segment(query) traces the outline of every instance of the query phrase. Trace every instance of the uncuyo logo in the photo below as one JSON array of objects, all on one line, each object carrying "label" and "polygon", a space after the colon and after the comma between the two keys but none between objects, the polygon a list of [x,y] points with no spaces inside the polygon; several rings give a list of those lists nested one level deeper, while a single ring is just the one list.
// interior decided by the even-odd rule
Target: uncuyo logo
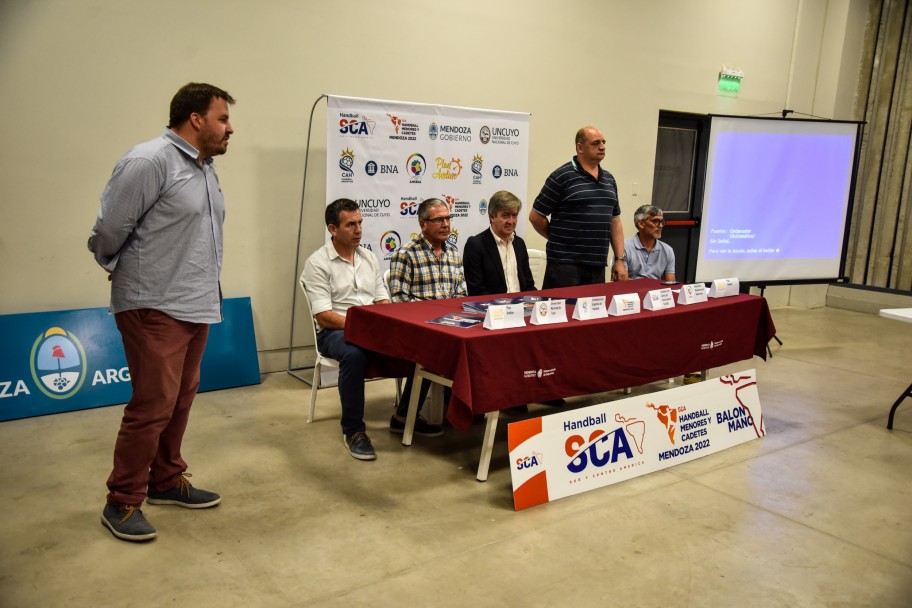
[{"label": "uncuyo logo", "polygon": [[81,388],[86,375],[87,364],[84,349],[76,336],[59,327],[52,327],[38,337],[31,351],[30,364],[32,377],[41,392],[54,399],[62,399],[69,398]]}]

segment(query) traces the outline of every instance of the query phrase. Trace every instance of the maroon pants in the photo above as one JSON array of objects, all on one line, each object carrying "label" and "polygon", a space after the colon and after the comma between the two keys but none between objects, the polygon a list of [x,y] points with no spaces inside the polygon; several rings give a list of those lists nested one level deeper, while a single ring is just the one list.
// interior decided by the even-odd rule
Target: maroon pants
[{"label": "maroon pants", "polygon": [[126,406],[115,446],[113,469],[107,483],[109,504],[141,506],[149,488],[160,491],[176,486],[178,477],[188,468],[181,455],[181,445],[191,406],[200,382],[200,364],[208,336],[209,325],[179,321],[157,310],[139,309],[116,313],[115,320],[122,337],[133,390],[131,398]]}]

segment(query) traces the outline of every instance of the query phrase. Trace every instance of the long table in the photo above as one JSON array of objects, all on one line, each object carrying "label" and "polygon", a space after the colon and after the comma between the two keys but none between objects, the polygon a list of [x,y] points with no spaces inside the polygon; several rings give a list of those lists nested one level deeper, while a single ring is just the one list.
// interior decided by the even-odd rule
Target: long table
[{"label": "long table", "polygon": [[[518,405],[636,386],[759,356],[766,359],[766,345],[776,332],[765,298],[743,294],[660,311],[644,311],[635,315],[508,329],[486,330],[480,324],[467,329],[427,323],[444,315],[462,311],[462,301],[491,300],[491,296],[354,307],[347,312],[345,340],[381,355],[415,362],[416,374],[453,388],[446,417],[456,429],[467,431],[476,415],[485,414],[487,425],[477,479],[486,480],[499,410]],[[650,290],[663,288],[658,280],[641,279],[632,281],[553,289],[525,293],[565,299],[603,295],[609,297],[636,292],[641,299]],[[413,390],[402,444],[410,445],[417,410],[418,390]],[[568,320],[574,307],[567,306]]]}]

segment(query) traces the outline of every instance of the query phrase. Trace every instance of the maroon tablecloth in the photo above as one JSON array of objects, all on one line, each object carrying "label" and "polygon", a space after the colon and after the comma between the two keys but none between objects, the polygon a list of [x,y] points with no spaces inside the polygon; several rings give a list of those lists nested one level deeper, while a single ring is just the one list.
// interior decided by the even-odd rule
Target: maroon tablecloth
[{"label": "maroon tablecloth", "polygon": [[[489,331],[479,325],[469,328],[455,328],[426,322],[461,310],[462,302],[494,299],[488,296],[384,305],[353,307],[347,313],[345,340],[377,353],[413,362],[454,381],[447,417],[457,429],[469,428],[473,415],[527,403],[630,387],[748,359],[755,355],[765,358],[767,342],[776,334],[765,298],[748,295],[739,295],[661,311],[644,311],[635,315],[585,321],[572,320],[573,306],[568,306],[568,323]],[[650,290],[663,287],[657,280],[643,279],[632,281],[528,292],[564,299],[600,295],[610,296],[637,292],[641,299]]]}]

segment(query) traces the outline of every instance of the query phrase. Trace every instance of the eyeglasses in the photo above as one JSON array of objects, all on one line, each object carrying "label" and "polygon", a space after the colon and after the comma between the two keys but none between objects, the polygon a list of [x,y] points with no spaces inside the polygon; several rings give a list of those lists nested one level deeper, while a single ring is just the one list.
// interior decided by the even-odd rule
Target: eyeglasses
[{"label": "eyeglasses", "polygon": [[424,221],[432,223],[439,225],[444,223],[448,223],[452,220],[450,216],[440,216],[442,217],[430,218]]},{"label": "eyeglasses", "polygon": [[665,221],[664,219],[649,219],[651,220],[647,220],[655,226],[660,228],[664,226],[666,222]]}]

